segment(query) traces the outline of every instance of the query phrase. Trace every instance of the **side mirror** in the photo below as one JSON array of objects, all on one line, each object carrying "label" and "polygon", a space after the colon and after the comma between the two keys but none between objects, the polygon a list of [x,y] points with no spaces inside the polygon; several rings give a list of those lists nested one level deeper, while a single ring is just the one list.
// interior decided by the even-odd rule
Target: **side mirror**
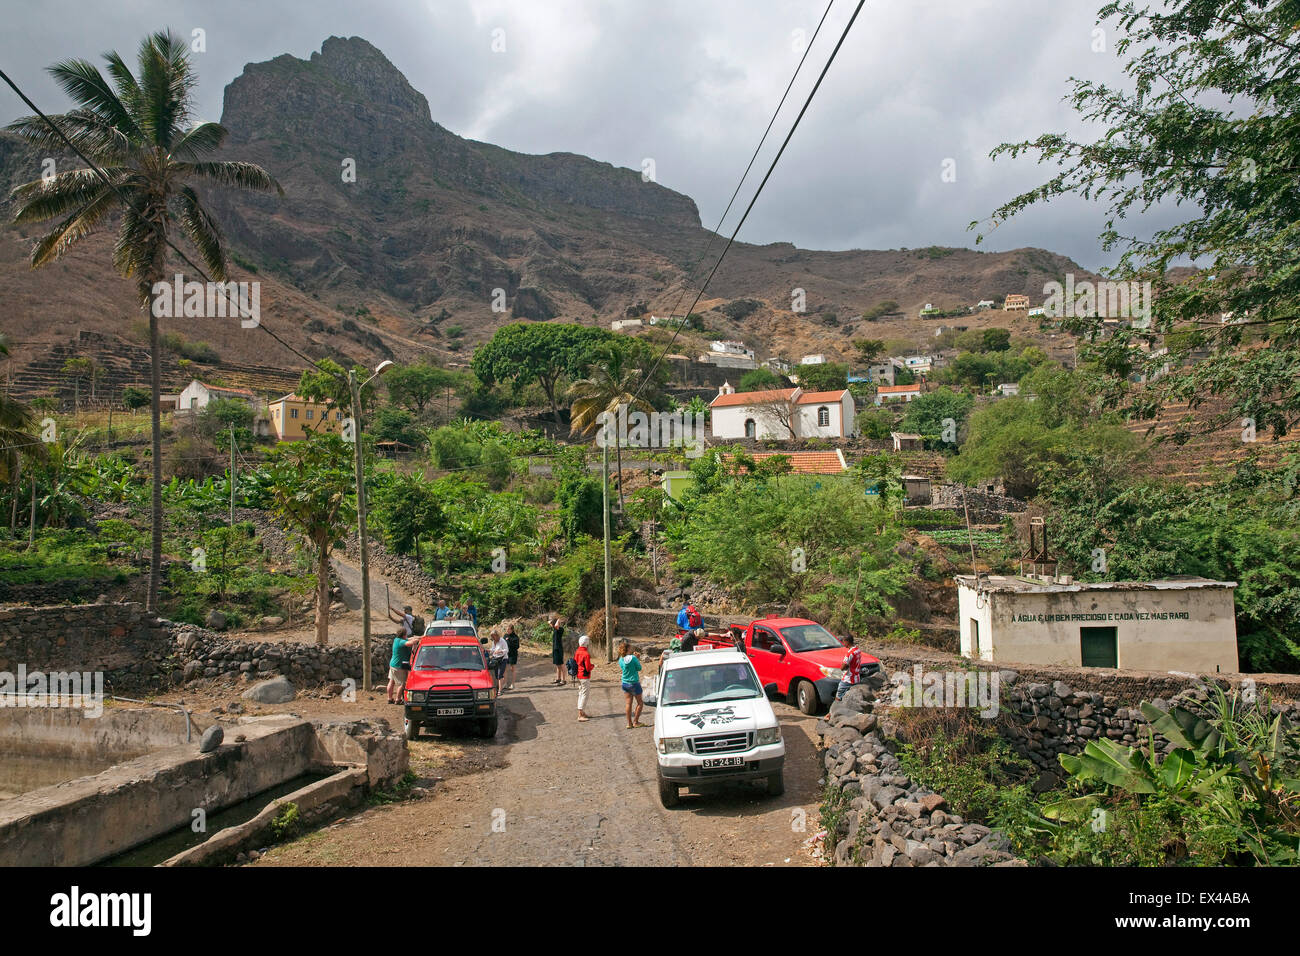
[{"label": "side mirror", "polygon": [[782,657],[786,655],[786,650],[783,644],[777,644],[771,648],[772,652],[777,655]]}]

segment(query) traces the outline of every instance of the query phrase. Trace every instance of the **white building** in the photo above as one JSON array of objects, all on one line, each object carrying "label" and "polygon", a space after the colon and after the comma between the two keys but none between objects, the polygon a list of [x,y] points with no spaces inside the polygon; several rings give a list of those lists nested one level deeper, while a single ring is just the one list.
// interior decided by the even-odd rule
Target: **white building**
[{"label": "white building", "polygon": [[878,406],[888,402],[898,401],[909,402],[920,396],[921,389],[919,384],[906,385],[878,386],[875,398],[874,404]]},{"label": "white building", "polygon": [[981,300],[976,304],[976,309],[979,310],[992,309],[995,304],[993,300]]},{"label": "white building", "polygon": [[926,355],[911,355],[891,358],[892,364],[899,368],[904,368],[919,374],[927,374],[931,372],[934,361],[932,356]]},{"label": "white building", "polygon": [[732,340],[720,340],[709,343],[711,351],[728,355],[745,357],[752,361],[755,357],[755,351],[746,347],[743,342]]},{"label": "white building", "polygon": [[643,327],[643,321],[639,318],[627,319],[613,320],[610,325],[612,331],[632,331],[637,330]]},{"label": "white building", "polygon": [[1015,396],[1019,395],[1020,387],[1018,383],[1002,383],[997,386],[996,392],[1005,397]]},{"label": "white building", "polygon": [[824,354],[814,354],[812,355],[805,355],[801,360],[800,364],[805,365],[811,365],[824,364],[826,359]]},{"label": "white building", "polygon": [[1237,584],[1191,576],[1144,582],[1075,583],[1070,579],[957,575],[961,655],[974,659],[1045,666],[1086,666],[1158,671],[1181,670],[1201,673],[1234,672],[1239,668],[1233,590]]},{"label": "white building", "polygon": [[249,389],[209,385],[194,379],[176,396],[176,411],[183,414],[196,414],[215,400],[229,400],[240,401],[248,405],[254,412],[254,433],[262,436],[270,434],[270,423],[268,418],[266,402]]},{"label": "white building", "polygon": [[718,439],[733,439],[846,438],[856,434],[855,418],[856,406],[850,391],[807,392],[797,388],[738,393],[725,382],[710,405],[713,438]]}]

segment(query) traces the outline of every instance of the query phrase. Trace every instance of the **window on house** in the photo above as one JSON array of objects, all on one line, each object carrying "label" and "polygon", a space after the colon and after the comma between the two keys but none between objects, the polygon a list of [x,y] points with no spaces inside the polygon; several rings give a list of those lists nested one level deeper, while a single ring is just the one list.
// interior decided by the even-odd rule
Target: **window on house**
[{"label": "window on house", "polygon": [[981,653],[980,640],[979,624],[978,620],[974,618],[969,618],[971,641],[971,658],[979,659]]},{"label": "window on house", "polygon": [[290,409],[290,417],[295,419],[299,417],[297,408]]},{"label": "window on house", "polygon": [[830,420],[829,407],[823,406],[818,409],[817,416],[817,422],[819,427],[828,427],[830,424]]},{"label": "window on house", "polygon": [[314,409],[306,409],[306,416],[307,420],[313,420],[314,416]]},{"label": "window on house", "polygon": [[744,425],[745,438],[756,438],[756,424],[753,418],[750,419],[746,419]]},{"label": "window on house", "polygon": [[341,411],[335,411],[335,421],[342,421],[342,416]]}]

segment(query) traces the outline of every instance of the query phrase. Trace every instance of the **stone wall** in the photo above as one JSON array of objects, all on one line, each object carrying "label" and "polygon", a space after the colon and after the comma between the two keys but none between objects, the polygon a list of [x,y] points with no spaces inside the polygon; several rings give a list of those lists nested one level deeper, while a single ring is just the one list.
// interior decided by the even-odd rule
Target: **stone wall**
[{"label": "stone wall", "polygon": [[950,509],[956,511],[964,521],[963,491],[964,489],[965,507],[969,509],[971,524],[999,524],[1008,514],[1025,512],[1026,502],[1013,497],[979,491],[954,484],[941,484],[932,486],[931,507],[938,509]]},{"label": "stone wall", "polygon": [[[133,602],[38,608],[18,607],[0,608],[0,671],[16,671],[20,664],[32,671],[103,671],[106,693],[150,693],[196,679],[224,677],[254,679],[283,675],[297,686],[314,686],[362,676],[360,647],[283,642],[236,641],[216,632],[192,625],[167,621],[145,613],[142,605]],[[376,635],[372,641],[372,677],[381,679],[386,673],[393,638]]]},{"label": "stone wall", "polygon": [[[437,595],[445,597],[449,600],[460,597],[420,567],[413,557],[391,553],[376,536],[367,535],[367,551],[369,567],[372,576],[382,576],[396,583],[404,589],[415,602],[415,614],[435,605]],[[360,556],[358,537],[354,532],[345,541],[345,553],[350,560],[359,566]]]},{"label": "stone wall", "polygon": [[838,865],[888,867],[1026,865],[1011,853],[1007,839],[982,824],[969,823],[948,808],[945,797],[920,786],[902,773],[900,764],[889,743],[896,730],[887,712],[875,713],[890,691],[883,675],[878,675],[848,692],[844,700],[833,704],[827,717],[816,725],[822,737],[822,757],[828,785],[838,787],[849,801],[834,832],[826,835],[825,853]]}]

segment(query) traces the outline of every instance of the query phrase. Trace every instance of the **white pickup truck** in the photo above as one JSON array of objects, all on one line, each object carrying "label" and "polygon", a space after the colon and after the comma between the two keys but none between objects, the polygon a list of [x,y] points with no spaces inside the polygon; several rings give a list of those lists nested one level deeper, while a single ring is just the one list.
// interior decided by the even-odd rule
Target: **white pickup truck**
[{"label": "white pickup truck", "polygon": [[779,723],[748,657],[732,648],[675,653],[665,657],[656,680],[654,738],[658,756],[659,793],[664,807],[677,806],[681,786],[697,790],[721,783],[740,780],[763,780],[769,795],[784,793],[783,770],[785,749]]}]

